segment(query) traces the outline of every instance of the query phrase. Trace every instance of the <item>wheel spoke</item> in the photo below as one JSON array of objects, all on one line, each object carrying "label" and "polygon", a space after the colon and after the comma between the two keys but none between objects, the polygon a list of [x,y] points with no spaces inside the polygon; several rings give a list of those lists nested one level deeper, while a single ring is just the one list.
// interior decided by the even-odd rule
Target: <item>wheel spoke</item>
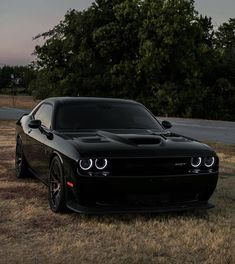
[{"label": "wheel spoke", "polygon": [[55,205],[58,205],[60,201],[60,190],[55,197],[54,202],[55,200]]},{"label": "wheel spoke", "polygon": [[18,142],[17,141],[16,149],[15,164],[15,166],[17,174],[19,174],[21,170],[22,162],[22,148],[20,143]]},{"label": "wheel spoke", "polygon": [[17,158],[17,164],[20,165],[22,161],[22,158],[18,157],[20,158]]},{"label": "wheel spoke", "polygon": [[54,179],[58,181],[59,181],[59,177],[58,174],[59,176],[58,172],[59,173],[57,165],[54,164],[52,168],[52,171],[51,171],[53,178]]},{"label": "wheel spoke", "polygon": [[61,180],[60,171],[59,167],[57,163],[53,163],[51,168],[50,175],[50,192],[51,200],[53,204],[54,207],[57,207],[60,202],[61,192]]}]

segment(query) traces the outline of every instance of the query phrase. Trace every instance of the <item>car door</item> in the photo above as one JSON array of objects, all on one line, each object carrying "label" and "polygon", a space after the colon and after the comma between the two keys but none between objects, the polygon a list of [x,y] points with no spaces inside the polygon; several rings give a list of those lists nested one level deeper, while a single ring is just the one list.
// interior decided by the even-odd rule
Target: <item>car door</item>
[{"label": "car door", "polygon": [[48,103],[43,103],[36,111],[36,112],[32,114],[32,119],[39,120],[42,122],[42,129],[35,129],[28,128],[27,139],[26,138],[27,144],[27,152],[28,154],[26,158],[31,168],[37,175],[42,181],[46,182],[48,176],[49,168],[48,166],[49,162],[49,157],[48,148],[45,143],[49,140],[46,135],[42,130],[43,129],[47,131],[51,131],[52,113],[53,108],[52,105]]}]

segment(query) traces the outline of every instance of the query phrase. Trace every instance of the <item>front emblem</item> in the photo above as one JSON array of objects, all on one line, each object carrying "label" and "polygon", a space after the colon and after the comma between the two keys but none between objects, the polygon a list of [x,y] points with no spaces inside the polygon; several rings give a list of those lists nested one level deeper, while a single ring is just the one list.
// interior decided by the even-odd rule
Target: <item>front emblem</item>
[{"label": "front emblem", "polygon": [[175,163],[174,165],[178,167],[182,167],[187,165],[187,163]]}]

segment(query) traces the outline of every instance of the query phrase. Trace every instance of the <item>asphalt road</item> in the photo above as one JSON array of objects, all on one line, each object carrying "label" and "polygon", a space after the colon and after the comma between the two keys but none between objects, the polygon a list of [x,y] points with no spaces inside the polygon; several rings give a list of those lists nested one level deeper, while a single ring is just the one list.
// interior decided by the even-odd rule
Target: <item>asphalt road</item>
[{"label": "asphalt road", "polygon": [[164,118],[164,120],[167,120],[171,122],[173,126],[171,130],[177,133],[203,141],[215,142],[219,142],[227,144],[235,144],[235,122],[220,121],[202,120],[192,119],[170,118]]},{"label": "asphalt road", "polygon": [[[235,144],[235,122],[218,121],[202,120],[192,119],[170,118],[158,118],[162,120],[166,120],[170,121],[173,125],[171,131],[190,137],[200,140],[205,141],[215,142],[219,142],[227,144]],[[0,110],[0,120],[17,120],[22,115],[29,112],[29,110],[23,109],[10,108],[2,107]]]},{"label": "asphalt road", "polygon": [[18,120],[23,114],[28,113],[31,111],[27,109],[10,108],[6,107],[0,107],[0,120]]}]

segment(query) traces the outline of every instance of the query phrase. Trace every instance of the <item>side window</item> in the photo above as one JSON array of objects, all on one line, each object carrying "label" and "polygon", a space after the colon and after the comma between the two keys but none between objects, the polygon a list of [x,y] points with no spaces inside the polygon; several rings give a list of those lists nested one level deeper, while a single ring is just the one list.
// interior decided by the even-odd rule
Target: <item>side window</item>
[{"label": "side window", "polygon": [[39,118],[40,116],[40,114],[43,108],[44,108],[44,104],[42,105],[37,109],[36,113],[33,114],[35,120],[37,119],[41,119]]},{"label": "side window", "polygon": [[41,120],[43,126],[49,129],[50,129],[51,125],[52,113],[52,106],[48,104],[43,104],[34,115],[34,118],[37,119]]}]

